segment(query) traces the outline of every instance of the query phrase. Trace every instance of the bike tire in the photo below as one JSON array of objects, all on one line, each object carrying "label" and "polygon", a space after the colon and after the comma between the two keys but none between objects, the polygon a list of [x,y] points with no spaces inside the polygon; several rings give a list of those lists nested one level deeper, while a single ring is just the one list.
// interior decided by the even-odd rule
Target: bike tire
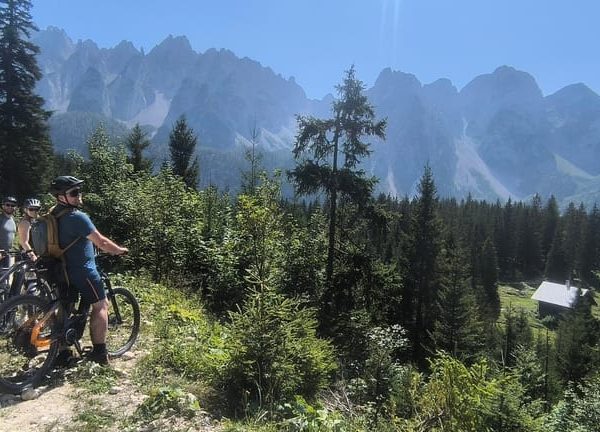
[{"label": "bike tire", "polygon": [[108,328],[106,342],[107,350],[110,358],[114,358],[118,357],[130,350],[136,341],[140,330],[140,309],[138,301],[130,291],[123,287],[114,287],[111,293],[107,292],[109,305],[108,318]]},{"label": "bike tire", "polygon": [[[0,393],[20,394],[25,388],[37,386],[40,382],[49,372],[58,353],[60,343],[58,335],[59,327],[56,315],[47,314],[51,307],[50,303],[41,297],[30,295],[18,295],[9,299],[0,306]],[[41,344],[35,347],[32,343],[32,332],[43,316],[47,318],[43,326],[39,327],[40,333],[36,341]]]}]

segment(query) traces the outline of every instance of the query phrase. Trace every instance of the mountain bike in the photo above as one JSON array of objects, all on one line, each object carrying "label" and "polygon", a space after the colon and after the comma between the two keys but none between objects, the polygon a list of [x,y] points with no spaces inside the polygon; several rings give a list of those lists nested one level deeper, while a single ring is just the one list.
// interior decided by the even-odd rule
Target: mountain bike
[{"label": "mountain bike", "polygon": [[9,298],[16,295],[25,293],[44,296],[50,299],[51,292],[49,286],[42,278],[38,278],[35,265],[24,252],[18,251],[13,251],[7,252],[0,249],[0,258],[7,256],[15,257],[15,261],[9,268],[0,268],[0,304]]},{"label": "mountain bike", "polygon": [[[6,322],[0,329],[0,393],[20,394],[23,390],[37,386],[50,373],[60,350],[67,347],[75,347],[79,358],[83,359],[88,348],[82,346],[81,341],[91,307],[76,299],[73,291],[57,283],[50,283],[54,299],[28,294],[16,295],[0,305],[0,322]],[[109,358],[116,358],[129,351],[136,341],[140,330],[140,308],[135,296],[125,287],[113,287],[108,275],[99,265],[98,269],[104,282],[109,306],[108,332],[106,341]],[[45,269],[38,267],[37,273],[42,279]]]}]

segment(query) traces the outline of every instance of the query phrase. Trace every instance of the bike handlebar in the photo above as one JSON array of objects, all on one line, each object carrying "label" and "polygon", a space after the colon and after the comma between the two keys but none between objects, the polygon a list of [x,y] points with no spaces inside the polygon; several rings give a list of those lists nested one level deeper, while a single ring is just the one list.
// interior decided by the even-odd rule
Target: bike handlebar
[{"label": "bike handlebar", "polygon": [[29,258],[26,252],[25,251],[17,250],[19,251],[15,250],[8,251],[0,249],[0,259],[6,257],[6,256],[17,257],[21,259],[22,260],[28,260]]}]

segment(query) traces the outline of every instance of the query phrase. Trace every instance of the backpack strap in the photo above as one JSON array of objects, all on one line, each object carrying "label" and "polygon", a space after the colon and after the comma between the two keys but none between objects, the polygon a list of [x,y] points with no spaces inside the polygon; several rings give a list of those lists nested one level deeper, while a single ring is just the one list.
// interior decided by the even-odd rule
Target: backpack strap
[{"label": "backpack strap", "polygon": [[83,237],[80,236],[75,239],[63,249],[62,254],[63,254],[74,245]]}]

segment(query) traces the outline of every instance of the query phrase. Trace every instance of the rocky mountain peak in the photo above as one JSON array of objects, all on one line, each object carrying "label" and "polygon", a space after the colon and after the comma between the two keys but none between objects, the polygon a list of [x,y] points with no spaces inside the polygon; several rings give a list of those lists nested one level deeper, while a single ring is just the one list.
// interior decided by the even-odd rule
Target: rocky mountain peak
[{"label": "rocky mountain peak", "polygon": [[546,99],[550,106],[562,110],[570,110],[574,109],[578,111],[585,110],[600,111],[600,96],[583,83],[577,83],[575,84],[569,85],[546,97]]},{"label": "rocky mountain peak", "polygon": [[111,49],[112,52],[117,52],[123,54],[133,55],[140,54],[140,50],[139,52],[135,47],[132,42],[124,40],[122,40],[118,45]]},{"label": "rocky mountain peak", "polygon": [[509,66],[500,66],[493,73],[481,75],[475,78],[470,82],[461,90],[461,94],[466,98],[470,98],[476,95],[481,98],[495,99],[501,97],[503,101],[516,100],[526,100],[530,101],[542,98],[542,93],[534,78],[526,72],[521,71]]},{"label": "rocky mountain peak", "polygon": [[148,53],[148,57],[156,57],[165,58],[165,56],[170,58],[179,57],[188,57],[196,54],[197,53],[193,50],[189,41],[186,36],[174,36],[170,35]]},{"label": "rocky mountain peak", "polygon": [[435,81],[429,84],[425,84],[422,89],[425,96],[433,102],[437,104],[445,105],[450,102],[454,102],[458,96],[458,90],[452,83],[449,79],[442,78]]},{"label": "rocky mountain peak", "polygon": [[[476,77],[459,92],[449,79],[440,79],[424,85],[412,74],[387,68],[381,71],[373,87],[365,91],[379,119],[387,118],[386,142],[373,142],[373,154],[365,163],[365,169],[379,178],[382,191],[401,195],[413,191],[426,162],[434,171],[441,196],[472,193],[475,198],[491,199],[511,197],[522,199],[536,192],[546,197],[550,192],[564,200],[585,193],[587,201],[600,199],[599,161],[600,97],[583,84],[573,84],[545,98],[532,75],[509,66],[501,66],[493,72]],[[54,114],[50,121],[52,139],[61,149],[74,148],[85,151],[85,137],[99,120],[125,135],[124,125],[139,123],[151,130],[153,139],[151,154],[159,162],[167,156],[166,145],[173,122],[183,114],[198,136],[201,165],[206,163],[213,183],[226,187],[237,187],[242,147],[248,144],[250,131],[256,126],[260,132],[259,144],[265,152],[274,152],[264,159],[274,161],[267,169],[289,167],[292,162],[289,148],[294,142],[297,113],[330,118],[332,95],[311,102],[293,77],[288,78],[252,59],[239,57],[227,49],[210,49],[203,53],[196,53],[185,36],[169,36],[147,54],[136,49],[131,42],[123,41],[113,48],[99,49],[93,41],[78,41],[75,45],[61,29],[50,28],[33,35],[42,50],[39,58],[44,76],[37,88]],[[575,181],[572,176],[573,171],[580,173]]]},{"label": "rocky mountain peak", "polygon": [[57,27],[49,26],[47,29],[37,32],[32,35],[32,40],[40,49],[40,63],[50,60],[63,61],[67,59],[75,51],[75,46],[72,40],[68,36],[65,31]]},{"label": "rocky mountain peak", "polygon": [[527,73],[508,66],[501,66],[492,73],[480,75],[467,84],[460,92],[461,107],[473,134],[485,133],[489,124],[500,114],[504,117],[509,114],[526,119],[533,124],[538,122],[544,112],[544,100],[541,90],[532,76]]},{"label": "rocky mountain peak", "polygon": [[375,82],[374,87],[384,89],[389,89],[393,88],[400,91],[417,92],[421,89],[421,83],[414,75],[400,71],[395,71],[388,67],[382,70]]}]

